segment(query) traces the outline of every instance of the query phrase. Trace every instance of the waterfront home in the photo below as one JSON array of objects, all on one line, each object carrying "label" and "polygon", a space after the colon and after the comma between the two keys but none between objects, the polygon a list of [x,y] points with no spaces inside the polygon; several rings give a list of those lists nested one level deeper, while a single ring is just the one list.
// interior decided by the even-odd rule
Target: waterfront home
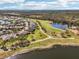
[{"label": "waterfront home", "polygon": [[10,39],[10,35],[9,34],[5,34],[5,35],[0,36],[1,39],[2,37],[2,40],[6,40]]},{"label": "waterfront home", "polygon": [[79,28],[74,26],[74,27],[71,28],[71,30],[74,34],[79,35]]},{"label": "waterfront home", "polygon": [[22,31],[18,31],[17,34],[20,35],[24,35],[28,33],[29,33],[29,31],[21,30]]},{"label": "waterfront home", "polygon": [[2,37],[2,40],[8,40],[12,38],[16,38],[19,37],[15,34],[17,33],[13,33],[9,34],[5,34],[0,36],[1,39]]}]

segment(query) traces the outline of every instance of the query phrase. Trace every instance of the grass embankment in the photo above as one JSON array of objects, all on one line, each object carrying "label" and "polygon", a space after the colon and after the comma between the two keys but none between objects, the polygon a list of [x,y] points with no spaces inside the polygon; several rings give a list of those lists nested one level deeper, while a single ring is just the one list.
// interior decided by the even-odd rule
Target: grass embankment
[{"label": "grass embankment", "polygon": [[9,52],[11,51],[1,51],[0,54],[0,59],[4,59],[4,58],[9,56],[13,54],[15,52],[13,51]]},{"label": "grass embankment", "polygon": [[49,21],[45,20],[47,21],[43,20],[37,20],[46,31],[48,33],[54,32],[59,33],[63,30],[52,27],[52,25],[50,23],[53,21]]},{"label": "grass embankment", "polygon": [[[0,58],[3,57],[9,56],[13,54],[13,53],[17,53],[21,52],[22,53],[21,51],[26,52],[27,50],[30,51],[30,48],[31,49],[35,47],[40,47],[38,48],[43,47],[50,45],[54,46],[52,45],[56,44],[67,45],[72,45],[73,42],[75,46],[76,45],[79,45],[79,39],[74,39],[76,40],[72,39],[50,39],[40,42],[34,43],[27,47],[18,49],[15,51],[7,52],[3,52],[1,53],[0,51]],[[24,50],[25,50],[26,51],[24,51]],[[29,50],[28,50],[28,49],[29,49]]]},{"label": "grass embankment", "polygon": [[79,46],[79,39],[67,39],[63,38],[65,39],[50,39],[40,42],[34,43],[29,46],[29,48],[35,47],[39,47],[44,46],[57,44],[66,45],[64,44],[72,45],[72,43],[76,45],[78,44]]}]

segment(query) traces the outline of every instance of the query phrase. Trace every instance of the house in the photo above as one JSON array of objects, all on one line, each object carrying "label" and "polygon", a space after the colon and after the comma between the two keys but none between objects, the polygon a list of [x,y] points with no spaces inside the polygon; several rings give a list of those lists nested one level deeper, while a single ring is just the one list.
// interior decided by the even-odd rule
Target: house
[{"label": "house", "polygon": [[79,35],[79,28],[77,27],[72,27],[71,30],[74,34]]}]

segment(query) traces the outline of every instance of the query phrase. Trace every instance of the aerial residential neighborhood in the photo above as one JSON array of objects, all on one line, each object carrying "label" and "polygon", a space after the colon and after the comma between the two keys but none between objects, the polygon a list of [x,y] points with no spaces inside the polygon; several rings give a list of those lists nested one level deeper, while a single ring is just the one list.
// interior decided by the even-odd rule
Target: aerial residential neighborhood
[{"label": "aerial residential neighborhood", "polygon": [[0,59],[79,59],[79,0],[0,0]]},{"label": "aerial residential neighborhood", "polygon": [[[47,48],[47,45],[49,48],[49,45],[53,45],[53,48],[61,47],[66,48],[64,47],[68,47],[68,45],[73,45],[71,46],[78,45],[79,43],[79,14],[78,16],[79,11],[77,14],[75,10],[74,12],[68,11],[70,12],[66,11],[62,11],[62,13],[61,13],[58,11],[45,11],[41,12],[40,10],[38,13],[38,11],[35,13],[32,12],[34,11],[28,12],[29,13],[22,11],[15,13],[14,11],[12,12],[6,11],[8,12],[2,12],[4,13],[0,14],[0,53],[1,57],[0,58],[4,58],[14,55],[22,54],[23,53],[30,52],[30,50],[35,49],[33,50],[40,48],[40,49],[43,48]],[[62,46],[59,45],[64,45]],[[13,56],[16,57],[18,56]],[[6,56],[5,54],[6,52]],[[52,13],[49,13],[50,12]],[[57,46],[54,46],[55,45]]]},{"label": "aerial residential neighborhood", "polygon": [[[0,38],[3,40],[8,40],[13,37],[14,38],[19,37],[16,35],[21,35],[26,34],[34,30],[36,25],[35,26],[35,22],[34,24],[31,20],[30,22],[29,19],[24,19],[20,17],[21,18],[16,18],[15,20],[15,16],[13,19],[13,17],[9,17],[9,18],[6,16],[4,16],[3,19],[0,19]],[[16,32],[15,33],[15,31],[16,31]]]}]

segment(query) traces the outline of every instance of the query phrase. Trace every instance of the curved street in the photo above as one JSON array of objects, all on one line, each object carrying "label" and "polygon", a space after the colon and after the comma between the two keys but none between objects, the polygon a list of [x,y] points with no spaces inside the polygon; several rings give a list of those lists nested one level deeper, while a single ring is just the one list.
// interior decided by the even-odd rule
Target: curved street
[{"label": "curved street", "polygon": [[[44,32],[41,26],[40,26],[38,22],[37,23],[38,27],[39,25],[39,30],[48,37],[45,37],[47,38],[42,39],[32,42],[31,43],[31,44],[43,41],[50,39],[60,39],[58,38],[53,38],[55,37],[48,35],[49,34],[45,33],[45,30]],[[69,39],[76,39],[74,38],[66,38]],[[66,39],[64,38],[59,38],[62,39]]]}]

